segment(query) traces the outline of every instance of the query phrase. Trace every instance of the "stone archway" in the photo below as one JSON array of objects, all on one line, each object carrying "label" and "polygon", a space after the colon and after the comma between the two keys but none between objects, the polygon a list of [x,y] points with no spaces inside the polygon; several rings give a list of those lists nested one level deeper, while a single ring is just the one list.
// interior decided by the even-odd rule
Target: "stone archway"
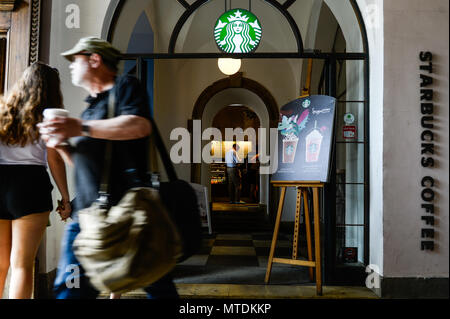
[{"label": "stone archway", "polygon": [[[256,81],[243,77],[243,73],[240,72],[234,75],[215,82],[204,90],[200,95],[194,106],[191,120],[189,120],[188,127],[192,134],[192,120],[201,120],[206,107],[211,98],[221,91],[232,88],[240,88],[248,90],[255,94],[264,102],[269,116],[269,122],[270,128],[277,128],[279,117],[279,108],[273,96],[266,88]],[[201,183],[201,164],[191,162],[191,182],[196,183]]]}]

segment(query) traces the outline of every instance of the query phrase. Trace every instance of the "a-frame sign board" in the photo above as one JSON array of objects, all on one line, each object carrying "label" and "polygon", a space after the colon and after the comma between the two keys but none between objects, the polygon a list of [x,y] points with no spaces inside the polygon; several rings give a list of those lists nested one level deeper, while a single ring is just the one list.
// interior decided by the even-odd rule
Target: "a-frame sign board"
[{"label": "a-frame sign board", "polygon": [[[281,263],[309,267],[310,278],[313,279],[313,269],[315,268],[317,294],[322,295],[321,257],[320,240],[320,215],[319,194],[328,180],[334,128],[336,100],[332,97],[320,95],[314,95],[299,98],[283,106],[280,111],[280,116],[278,140],[278,169],[272,176],[271,184],[275,187],[281,187],[281,194],[276,219],[265,280],[266,285],[269,281],[273,263]],[[295,187],[297,191],[297,196],[292,258],[276,258],[274,255],[287,187]],[[299,232],[301,201],[303,197],[308,255],[308,260],[298,260],[297,256]],[[314,232],[314,259],[312,251],[311,221],[309,214],[309,206],[308,189],[312,189]]]}]

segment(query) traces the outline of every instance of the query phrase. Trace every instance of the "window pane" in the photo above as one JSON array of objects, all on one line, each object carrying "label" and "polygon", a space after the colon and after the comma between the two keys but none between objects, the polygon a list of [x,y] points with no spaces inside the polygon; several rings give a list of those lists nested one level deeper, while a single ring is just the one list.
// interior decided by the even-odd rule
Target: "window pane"
[{"label": "window pane", "polygon": [[364,108],[365,104],[362,102],[345,102],[341,101],[337,103],[336,132],[336,141],[341,142],[364,142]]},{"label": "window pane", "polygon": [[118,66],[118,74],[128,74],[137,77],[137,73],[136,60],[134,59],[130,59],[132,60],[121,60]]},{"label": "window pane", "polygon": [[363,101],[365,100],[364,96],[365,92],[364,87],[364,60],[338,60],[337,67],[337,94],[338,100],[343,101]]},{"label": "window pane", "polygon": [[364,144],[350,143],[336,143],[336,173],[337,177],[336,182],[339,183],[364,183]]},{"label": "window pane", "polygon": [[363,258],[364,260],[364,226],[347,226],[345,227],[337,227],[336,232],[336,239],[337,237],[336,246],[336,260],[338,264],[364,263]]},{"label": "window pane", "polygon": [[342,253],[342,247],[357,247],[357,251],[358,261],[363,262],[364,254],[364,185],[354,185],[336,184],[336,222],[337,254]]}]

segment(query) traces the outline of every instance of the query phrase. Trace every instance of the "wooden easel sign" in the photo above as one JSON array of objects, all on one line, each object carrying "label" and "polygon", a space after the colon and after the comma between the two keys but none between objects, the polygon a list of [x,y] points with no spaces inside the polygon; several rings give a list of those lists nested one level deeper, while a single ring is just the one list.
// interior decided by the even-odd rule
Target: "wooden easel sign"
[{"label": "wooden easel sign", "polygon": [[[315,269],[316,293],[322,296],[320,225],[320,216],[319,193],[323,188],[329,177],[330,156],[332,147],[336,99],[332,97],[315,95],[297,99],[287,104],[281,108],[280,115],[278,142],[278,170],[272,177],[271,186],[282,188],[279,202],[265,280],[266,285],[269,281],[273,263],[278,263],[309,267],[309,275],[313,281]],[[278,258],[274,255],[287,187],[296,187],[297,194],[292,258]],[[301,200],[303,203],[306,228],[307,249],[308,255],[306,260],[299,260],[297,254],[298,249]],[[308,203],[309,201],[308,189],[312,189],[314,233],[314,258],[313,253],[312,229]]]},{"label": "wooden easel sign", "polygon": [[[273,263],[278,263],[309,267],[310,280],[314,279],[314,270],[315,268],[316,288],[317,295],[322,295],[321,253],[320,232],[320,216],[319,191],[323,189],[324,183],[318,182],[300,182],[292,181],[278,182],[276,181],[271,183],[275,187],[281,187],[281,194],[278,207],[275,225],[269,256],[265,280],[265,283],[268,284],[270,279],[271,271]],[[292,258],[276,258],[275,253],[276,245],[287,187],[295,187],[297,190],[297,195],[293,245]],[[297,255],[298,247],[300,224],[300,210],[302,198],[304,202],[304,214],[305,218],[308,260],[299,260]],[[313,198],[314,244],[314,258],[312,251],[312,235],[311,222],[308,204],[308,188],[312,188]]]}]

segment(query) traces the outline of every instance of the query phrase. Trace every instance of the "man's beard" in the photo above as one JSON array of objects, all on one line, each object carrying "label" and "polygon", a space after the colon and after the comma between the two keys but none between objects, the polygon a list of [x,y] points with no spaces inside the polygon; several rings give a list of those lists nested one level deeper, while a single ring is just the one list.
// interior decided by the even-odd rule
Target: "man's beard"
[{"label": "man's beard", "polygon": [[73,85],[77,87],[81,87],[83,88],[85,87],[84,82],[86,81],[83,81],[82,77],[78,76],[76,77],[72,75],[71,81]]},{"label": "man's beard", "polygon": [[71,75],[71,81],[74,86],[85,88],[86,86],[86,80],[85,80],[87,69],[88,71],[88,66],[87,64],[85,65],[80,65],[78,70],[74,71]]}]

